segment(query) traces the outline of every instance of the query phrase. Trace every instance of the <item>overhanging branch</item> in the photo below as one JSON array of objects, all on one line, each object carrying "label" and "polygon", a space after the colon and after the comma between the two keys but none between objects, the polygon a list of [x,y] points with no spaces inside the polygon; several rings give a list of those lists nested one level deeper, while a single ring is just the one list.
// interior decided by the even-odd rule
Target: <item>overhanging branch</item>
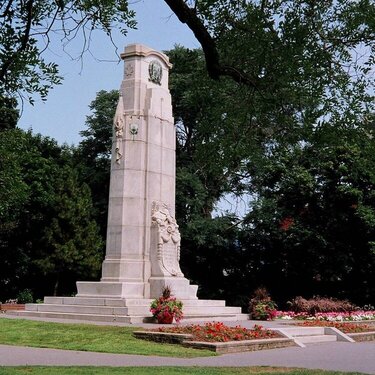
[{"label": "overhanging branch", "polygon": [[247,76],[245,73],[233,67],[225,65],[221,65],[220,58],[215,41],[212,37],[203,23],[199,18],[196,12],[195,8],[188,7],[184,0],[164,0],[169,7],[176,15],[181,22],[186,24],[190,28],[201,45],[205,56],[206,66],[209,76],[217,81],[221,75],[230,77],[235,81],[256,88],[256,81]]}]

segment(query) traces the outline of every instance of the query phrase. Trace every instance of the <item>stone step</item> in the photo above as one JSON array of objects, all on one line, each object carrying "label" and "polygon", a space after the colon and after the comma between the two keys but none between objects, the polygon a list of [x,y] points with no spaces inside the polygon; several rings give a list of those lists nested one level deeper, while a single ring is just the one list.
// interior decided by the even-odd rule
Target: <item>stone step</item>
[{"label": "stone step", "polygon": [[181,301],[183,302],[184,306],[208,306],[212,307],[217,306],[225,307],[225,301],[223,300],[205,300],[195,299],[188,300],[182,299]]},{"label": "stone step", "polygon": [[51,312],[29,311],[15,311],[10,313],[10,315],[16,315],[22,317],[36,317],[45,318],[64,319],[75,320],[90,321],[107,322],[130,323],[139,323],[143,322],[144,317],[136,317],[139,319],[136,321],[135,317],[126,316],[106,315],[82,314],[73,313]]},{"label": "stone step", "polygon": [[[120,307],[145,305],[149,306],[153,299],[141,299],[123,298],[125,299],[117,298],[109,298],[87,297],[44,297],[44,303],[49,304],[57,304],[78,305],[101,306],[107,306]],[[192,306],[208,306],[212,307],[225,306],[225,300],[197,300],[199,299],[185,300],[183,299],[182,301],[185,307]]]},{"label": "stone step", "polygon": [[337,341],[337,337],[334,335],[312,335],[310,336],[300,336],[299,335],[298,340],[304,344],[308,344],[326,342],[330,342]]},{"label": "stone step", "polygon": [[76,305],[97,306],[104,306],[123,307],[127,306],[126,299],[105,298],[83,297],[44,297],[44,304],[53,304],[60,305],[64,304],[69,305]]},{"label": "stone step", "polygon": [[79,314],[102,315],[120,316],[137,315],[143,315],[147,316],[149,313],[149,305],[139,306],[124,307],[102,306],[71,305],[61,304],[63,305],[53,304],[27,304],[25,308],[26,311],[43,312],[70,313]]},{"label": "stone step", "polygon": [[189,315],[197,315],[201,314],[206,316],[210,315],[214,315],[219,314],[217,315],[226,314],[241,314],[241,308],[239,307],[233,307],[225,306],[227,307],[217,306],[185,306],[184,304],[183,310],[184,314]]},{"label": "stone step", "polygon": [[[148,316],[149,314],[150,304],[128,306],[128,307],[98,306],[77,305],[57,304],[43,304],[27,304],[25,308],[28,311],[51,312],[86,314],[109,315],[131,315],[129,316],[140,315]],[[185,315],[201,315],[203,316],[229,314],[235,315],[241,313],[241,308],[237,307],[206,306],[205,306],[184,306],[183,311]]]},{"label": "stone step", "polygon": [[[124,323],[133,324],[148,323],[155,322],[150,313],[149,316],[139,315],[128,316],[91,314],[61,312],[41,311],[30,311],[26,310],[24,311],[10,311],[8,315],[14,315],[22,317],[34,317],[58,319],[77,320],[87,321],[110,322]],[[183,320],[186,324],[201,321],[225,321],[244,320],[248,318],[248,314],[230,314],[204,315],[186,315]]]},{"label": "stone step", "polygon": [[281,329],[289,335],[294,337],[307,336],[320,335],[324,335],[325,333],[324,327],[295,327],[289,328],[290,327]]}]

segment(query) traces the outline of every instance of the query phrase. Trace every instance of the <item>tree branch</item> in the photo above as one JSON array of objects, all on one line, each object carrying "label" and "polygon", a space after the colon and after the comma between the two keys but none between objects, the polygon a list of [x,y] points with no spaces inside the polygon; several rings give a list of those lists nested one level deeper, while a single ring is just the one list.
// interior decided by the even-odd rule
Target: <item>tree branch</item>
[{"label": "tree branch", "polygon": [[4,18],[7,17],[7,16],[9,12],[11,7],[14,0],[9,0],[7,5],[3,13],[3,14],[0,15],[0,18]]},{"label": "tree branch", "polygon": [[250,78],[243,72],[233,67],[225,65],[221,65],[219,53],[217,49],[215,41],[212,37],[203,23],[197,15],[195,8],[191,8],[187,6],[184,0],[164,0],[165,2],[176,15],[181,22],[186,24],[190,28],[201,45],[205,56],[207,70],[210,77],[216,80],[218,80],[220,76],[228,76],[238,83],[242,83],[255,88],[257,87],[256,80]]},{"label": "tree branch", "polygon": [[0,73],[0,81],[4,81],[5,79],[6,74],[10,67],[16,60],[16,56],[22,52],[27,48],[30,36],[31,27],[33,16],[33,0],[29,0],[26,5],[27,17],[27,22],[26,22],[24,34],[21,40],[21,43],[19,47],[15,52],[11,54],[10,58],[4,62],[1,68]]}]

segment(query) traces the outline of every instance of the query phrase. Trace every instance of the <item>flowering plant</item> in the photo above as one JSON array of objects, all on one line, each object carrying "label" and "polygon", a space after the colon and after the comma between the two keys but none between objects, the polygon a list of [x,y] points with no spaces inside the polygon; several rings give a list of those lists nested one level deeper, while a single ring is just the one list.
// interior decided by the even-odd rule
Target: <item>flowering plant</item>
[{"label": "flowering plant", "polygon": [[158,321],[160,323],[170,324],[173,322],[173,318],[177,323],[183,318],[183,311],[182,313],[183,303],[179,300],[171,296],[171,291],[169,287],[165,287],[163,290],[162,296],[154,300],[151,304],[150,311],[153,315]]},{"label": "flowering plant", "polygon": [[375,311],[362,311],[358,311],[342,312],[337,312],[317,313],[313,315],[305,312],[296,313],[292,311],[277,311],[276,317],[280,319],[289,320],[307,320],[330,321],[358,321],[375,320]]},{"label": "flowering plant", "polygon": [[259,302],[254,306],[252,311],[251,314],[251,318],[257,320],[274,320],[277,312],[275,303],[272,301],[266,301],[264,302]]},{"label": "flowering plant", "polygon": [[211,342],[221,342],[236,341],[271,338],[279,337],[278,333],[274,331],[266,329],[259,325],[255,325],[251,330],[240,326],[230,327],[225,325],[221,322],[210,322],[203,325],[192,325],[173,327],[163,327],[158,329],[159,332],[172,333],[192,334],[192,340],[196,341]]},{"label": "flowering plant", "polygon": [[255,290],[253,298],[249,302],[249,310],[251,319],[260,320],[274,320],[277,312],[276,308],[277,306],[275,302],[271,298],[268,292],[265,288],[259,288]]}]

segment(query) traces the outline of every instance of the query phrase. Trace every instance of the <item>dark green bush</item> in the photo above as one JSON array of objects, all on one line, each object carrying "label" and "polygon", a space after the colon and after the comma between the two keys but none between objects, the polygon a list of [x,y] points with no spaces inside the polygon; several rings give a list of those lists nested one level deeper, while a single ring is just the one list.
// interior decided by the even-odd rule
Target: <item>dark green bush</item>
[{"label": "dark green bush", "polygon": [[19,304],[32,303],[33,301],[33,295],[30,289],[24,289],[23,291],[19,292],[19,294],[17,296],[17,301]]}]

